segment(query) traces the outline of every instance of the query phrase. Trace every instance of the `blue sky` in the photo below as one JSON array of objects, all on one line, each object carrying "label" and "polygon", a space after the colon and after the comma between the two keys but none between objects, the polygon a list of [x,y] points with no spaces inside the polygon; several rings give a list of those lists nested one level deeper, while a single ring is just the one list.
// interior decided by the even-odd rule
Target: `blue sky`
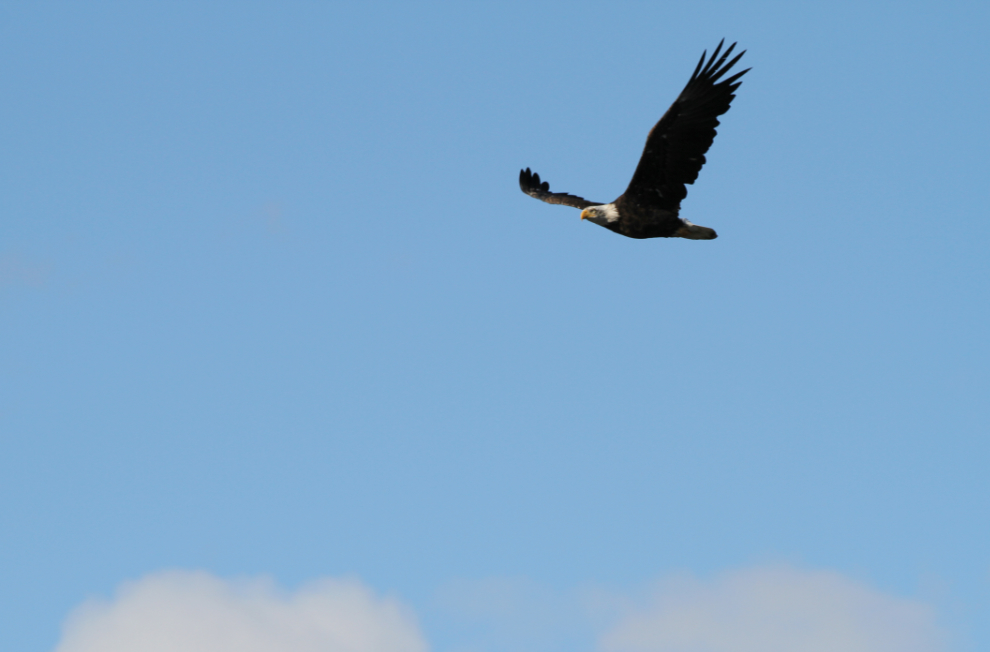
[{"label": "blue sky", "polygon": [[[618,650],[634,621],[583,612],[589,591],[622,605],[682,576],[703,587],[690,595],[761,585],[760,568],[787,586],[845,587],[933,615],[946,640],[927,649],[968,650],[990,647],[990,307],[987,9],[982,3],[506,3],[495,5],[214,3],[11,4],[0,8],[0,337],[0,649],[68,650],[61,628],[76,607],[93,596],[114,601],[116,587],[164,572],[203,572],[218,582],[264,576],[290,592],[323,578],[343,578],[400,601],[432,650]],[[700,54],[724,37],[746,49],[747,74],[681,214],[720,233],[717,241],[627,240],[519,193],[517,171],[529,165],[557,189],[605,203],[625,190],[648,131],[685,84]],[[622,649],[673,650],[657,637]],[[535,626],[520,614],[549,614]]]}]

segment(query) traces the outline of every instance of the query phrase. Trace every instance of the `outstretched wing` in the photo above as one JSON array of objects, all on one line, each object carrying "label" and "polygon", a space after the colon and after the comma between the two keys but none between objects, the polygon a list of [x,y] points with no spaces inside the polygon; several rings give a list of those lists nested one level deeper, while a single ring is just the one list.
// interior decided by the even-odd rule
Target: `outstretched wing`
[{"label": "outstretched wing", "polygon": [[522,190],[525,194],[551,204],[560,204],[580,209],[592,206],[601,205],[576,196],[565,193],[554,193],[549,191],[549,185],[546,181],[541,183],[538,173],[532,173],[528,167],[520,172],[519,182]]},{"label": "outstretched wing", "polygon": [[719,122],[717,118],[728,111],[735,91],[741,83],[738,79],[750,69],[744,70],[724,80],[718,81],[741,58],[745,51],[726,63],[736,44],[734,43],[719,57],[724,38],[705,65],[706,51],[702,56],[691,78],[677,99],[649,133],[644,152],[624,197],[643,205],[651,205],[675,211],[687,193],[685,186],[694,182],[706,160],[705,155],[713,142]]}]

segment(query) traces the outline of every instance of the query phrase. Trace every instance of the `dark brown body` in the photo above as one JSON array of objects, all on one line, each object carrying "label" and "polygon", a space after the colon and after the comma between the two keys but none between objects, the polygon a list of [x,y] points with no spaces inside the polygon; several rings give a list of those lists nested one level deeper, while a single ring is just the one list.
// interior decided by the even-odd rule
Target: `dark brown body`
[{"label": "dark brown body", "polygon": [[677,212],[662,208],[658,206],[645,206],[624,196],[617,199],[614,203],[621,216],[621,220],[604,226],[615,232],[631,238],[642,239],[661,237],[678,237],[677,232],[684,227],[684,222],[677,216]]}]

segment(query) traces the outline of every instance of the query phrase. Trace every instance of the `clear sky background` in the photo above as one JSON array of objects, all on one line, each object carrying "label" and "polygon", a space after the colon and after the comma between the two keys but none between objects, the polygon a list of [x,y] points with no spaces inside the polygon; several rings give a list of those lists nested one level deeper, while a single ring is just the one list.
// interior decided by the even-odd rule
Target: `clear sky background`
[{"label": "clear sky background", "polygon": [[[353,606],[367,632],[396,632],[360,651],[515,652],[819,650],[810,642],[758,638],[815,617],[822,632],[852,631],[831,650],[973,650],[990,648],[990,61],[987,3],[784,2],[408,4],[407,3],[6,3],[0,13],[0,650],[151,650],[119,639],[110,625],[86,648],[86,623],[130,623],[143,590],[162,604],[240,605],[246,594],[290,610],[305,594],[318,596],[330,621]],[[625,190],[648,131],[684,86],[700,55],[724,37],[740,42],[748,72],[681,214],[720,233],[718,241],[630,240],[578,219],[576,210],[542,204],[518,191],[518,170],[529,165],[557,189],[607,203]],[[268,650],[308,650],[273,636]],[[206,606],[194,614],[227,633]]]}]

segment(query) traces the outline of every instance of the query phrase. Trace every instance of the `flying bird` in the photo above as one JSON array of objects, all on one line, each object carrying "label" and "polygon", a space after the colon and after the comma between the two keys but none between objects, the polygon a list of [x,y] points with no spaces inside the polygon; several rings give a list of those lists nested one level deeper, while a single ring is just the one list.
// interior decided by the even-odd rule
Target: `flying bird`
[{"label": "flying bird", "polygon": [[565,193],[550,192],[548,183],[527,168],[520,172],[519,182],[523,192],[544,202],[582,209],[581,218],[631,238],[678,237],[697,240],[709,240],[718,237],[713,229],[697,225],[679,216],[680,204],[687,194],[686,185],[693,184],[706,160],[705,155],[712,144],[719,124],[718,117],[727,112],[741,78],[749,68],[719,81],[739,60],[745,50],[726,63],[735,46],[735,42],[719,56],[724,42],[724,38],[705,64],[707,50],[702,56],[691,78],[676,100],[648,134],[644,151],[626,191],[611,203],[603,204]]}]

